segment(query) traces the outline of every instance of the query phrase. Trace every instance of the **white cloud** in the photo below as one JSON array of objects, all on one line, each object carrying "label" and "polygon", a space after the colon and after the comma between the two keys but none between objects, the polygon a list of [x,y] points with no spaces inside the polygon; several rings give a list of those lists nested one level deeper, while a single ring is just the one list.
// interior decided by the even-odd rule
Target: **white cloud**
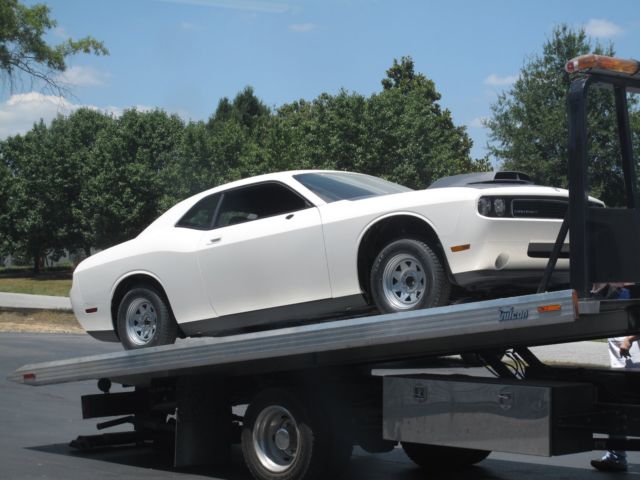
[{"label": "white cloud", "polygon": [[485,128],[485,122],[489,119],[486,117],[475,117],[468,125],[468,127],[473,128]]},{"label": "white cloud", "polygon": [[56,78],[57,81],[68,86],[78,87],[89,86],[100,86],[105,85],[109,74],[100,71],[91,67],[73,66],[61,73]]},{"label": "white cloud", "polygon": [[490,74],[484,81],[486,85],[498,87],[511,85],[517,81],[518,77],[517,75],[513,75],[501,77],[494,73]]},{"label": "white cloud", "polygon": [[59,96],[47,95],[36,92],[28,92],[30,93],[12,95],[9,99],[0,105],[0,138],[6,138],[7,136],[24,133],[30,129],[34,123],[42,119],[46,122],[49,122],[59,114],[67,114],[80,107]]},{"label": "white cloud", "polygon": [[622,33],[623,29],[619,26],[607,20],[603,19],[590,19],[584,26],[585,33],[591,37],[600,38],[608,38],[616,36]]},{"label": "white cloud", "polygon": [[316,25],[312,23],[303,23],[299,24],[293,24],[289,25],[289,29],[295,32],[304,33],[308,32],[316,28]]},{"label": "white cloud", "polygon": [[[128,109],[134,109],[140,112],[150,112],[156,110],[157,107],[154,107],[141,104],[137,104],[132,107],[128,107]],[[121,114],[117,114],[118,117]]]},{"label": "white cloud", "polygon": [[56,37],[64,39],[66,39],[70,37],[65,28],[60,26],[58,26],[53,29],[53,33]]},{"label": "white cloud", "polygon": [[292,9],[288,4],[272,2],[267,0],[156,0],[166,3],[183,4],[197,6],[217,8],[222,8],[255,12],[268,13],[284,13]]},{"label": "white cloud", "polygon": [[181,21],[179,25],[180,28],[184,30],[192,31],[195,30],[199,30],[199,28],[194,24],[187,21]]},{"label": "white cloud", "polygon": [[[31,92],[12,95],[9,99],[0,104],[0,139],[19,134],[24,134],[32,128],[34,123],[39,122],[41,118],[47,124],[59,115],[68,115],[80,108],[87,108],[99,111],[115,116],[119,116],[123,113],[124,109],[120,107],[112,106],[101,108],[91,105],[73,103],[63,97],[43,94],[38,92]],[[142,105],[130,107],[142,112],[153,111],[154,107]]]}]

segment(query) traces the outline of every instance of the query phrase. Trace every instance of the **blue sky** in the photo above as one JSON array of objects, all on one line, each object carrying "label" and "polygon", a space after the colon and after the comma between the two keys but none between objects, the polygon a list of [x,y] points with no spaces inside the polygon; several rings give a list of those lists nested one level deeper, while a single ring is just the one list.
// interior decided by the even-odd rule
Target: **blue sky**
[{"label": "blue sky", "polygon": [[220,97],[231,97],[248,84],[268,106],[276,107],[299,98],[312,99],[322,92],[336,93],[340,88],[368,95],[381,89],[380,82],[395,57],[412,55],[417,70],[434,80],[442,96],[441,104],[452,112],[456,125],[466,125],[474,142],[473,157],[486,154],[486,132],[480,120],[490,115],[490,106],[500,91],[508,89],[528,56],[538,53],[554,27],[562,23],[585,28],[594,40],[614,43],[619,56],[640,58],[640,5],[636,0],[584,1],[451,0],[447,1],[373,0],[51,0],[46,1],[59,25],[48,37],[54,43],[89,35],[103,41],[111,53],[106,58],[82,55],[72,58],[64,78],[72,87],[73,96],[61,100],[27,83],[12,91],[5,87],[0,98],[0,138],[27,130],[39,117],[49,121],[57,113],[67,113],[83,104],[119,114],[124,108],[160,108],[193,120],[206,119],[215,109]]}]

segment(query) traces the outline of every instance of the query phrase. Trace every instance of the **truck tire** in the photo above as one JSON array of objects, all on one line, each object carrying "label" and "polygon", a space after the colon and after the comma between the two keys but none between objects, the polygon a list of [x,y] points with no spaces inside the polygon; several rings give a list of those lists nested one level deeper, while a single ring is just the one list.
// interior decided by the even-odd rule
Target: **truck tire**
[{"label": "truck tire", "polygon": [[488,451],[432,445],[402,442],[402,448],[410,459],[416,464],[427,470],[433,470],[457,468],[463,468],[478,463],[486,458],[492,452]]},{"label": "truck tire", "polygon": [[347,450],[345,442],[333,442],[331,421],[327,421],[327,416],[315,401],[303,402],[303,397],[295,391],[278,388],[272,388],[259,393],[248,406],[244,419],[241,436],[242,450],[245,462],[254,478],[258,480],[316,480],[328,478],[329,473],[333,474],[338,467],[335,463],[345,464],[350,456],[351,444]]},{"label": "truck tire", "polygon": [[370,288],[375,305],[381,313],[389,313],[441,306],[448,304],[451,287],[441,260],[431,247],[422,241],[414,239],[400,239],[389,244],[380,251],[373,264],[370,277]]},{"label": "truck tire", "polygon": [[178,328],[166,303],[161,295],[155,288],[145,285],[141,285],[133,288],[125,294],[120,303],[117,314],[117,330],[119,338],[124,348],[128,350],[170,344],[174,343],[178,333]]}]

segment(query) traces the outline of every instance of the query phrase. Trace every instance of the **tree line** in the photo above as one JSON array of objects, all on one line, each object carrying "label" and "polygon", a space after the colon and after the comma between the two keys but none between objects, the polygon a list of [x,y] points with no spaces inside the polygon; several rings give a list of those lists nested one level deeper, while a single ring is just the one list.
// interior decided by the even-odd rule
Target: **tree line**
[{"label": "tree line", "polygon": [[[239,178],[275,171],[312,168],[350,170],[379,176],[415,188],[424,188],[437,179],[447,175],[492,169],[488,158],[471,159],[471,142],[464,126],[455,126],[450,112],[439,104],[440,96],[432,80],[415,71],[411,57],[401,57],[387,71],[380,91],[369,96],[342,90],[336,94],[323,93],[313,100],[298,100],[275,109],[265,105],[248,86],[232,99],[223,98],[207,121],[186,121],[160,110],[146,112],[128,110],[118,117],[83,108],[68,116],[60,116],[48,125],[40,121],[29,132],[0,141],[0,258],[8,253],[33,265],[37,272],[46,256],[76,251],[88,256],[93,249],[102,249],[133,237],[172,204],[195,193]],[[489,131],[489,150],[495,167],[529,172],[538,184],[567,188],[567,132],[566,97],[571,78],[564,70],[566,60],[591,52],[614,56],[614,45],[593,44],[582,30],[559,25],[544,44],[541,53],[527,57],[514,85],[499,95],[492,106],[492,116],[484,122]],[[614,207],[625,203],[613,95],[604,89],[591,96],[588,120],[590,193]],[[640,159],[640,113],[636,96],[629,98],[635,160]]]},{"label": "tree line", "polygon": [[464,126],[455,126],[450,112],[439,104],[440,96],[433,81],[415,71],[410,56],[393,62],[382,82],[382,90],[367,97],[343,90],[335,94],[323,93],[311,101],[299,100],[274,109],[267,107],[248,86],[232,99],[223,98],[208,121],[185,121],[161,110],[147,111],[128,110],[116,117],[96,110],[80,109],[67,116],[59,116],[48,125],[41,121],[25,134],[8,138],[0,143],[0,251],[31,263],[38,272],[46,256],[72,252],[88,255],[94,249],[102,249],[134,237],[163,211],[178,201],[200,191],[240,178],[274,171],[314,168],[347,170],[370,173],[414,188],[425,188],[434,180],[446,175],[490,169],[487,159],[473,160],[470,155],[472,143]]}]

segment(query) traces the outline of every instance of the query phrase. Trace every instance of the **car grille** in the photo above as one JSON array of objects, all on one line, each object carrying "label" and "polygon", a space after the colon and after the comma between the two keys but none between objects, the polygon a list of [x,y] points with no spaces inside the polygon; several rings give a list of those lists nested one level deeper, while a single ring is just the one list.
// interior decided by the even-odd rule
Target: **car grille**
[{"label": "car grille", "polygon": [[[534,218],[557,219],[563,219],[565,215],[568,205],[568,198],[557,198],[553,199],[545,198],[514,198],[511,202],[511,216],[517,218]],[[588,207],[602,207],[602,205],[591,200]]]},{"label": "car grille", "polygon": [[512,204],[512,216],[518,218],[541,218],[560,219],[564,218],[568,203],[566,199],[513,199]]}]

